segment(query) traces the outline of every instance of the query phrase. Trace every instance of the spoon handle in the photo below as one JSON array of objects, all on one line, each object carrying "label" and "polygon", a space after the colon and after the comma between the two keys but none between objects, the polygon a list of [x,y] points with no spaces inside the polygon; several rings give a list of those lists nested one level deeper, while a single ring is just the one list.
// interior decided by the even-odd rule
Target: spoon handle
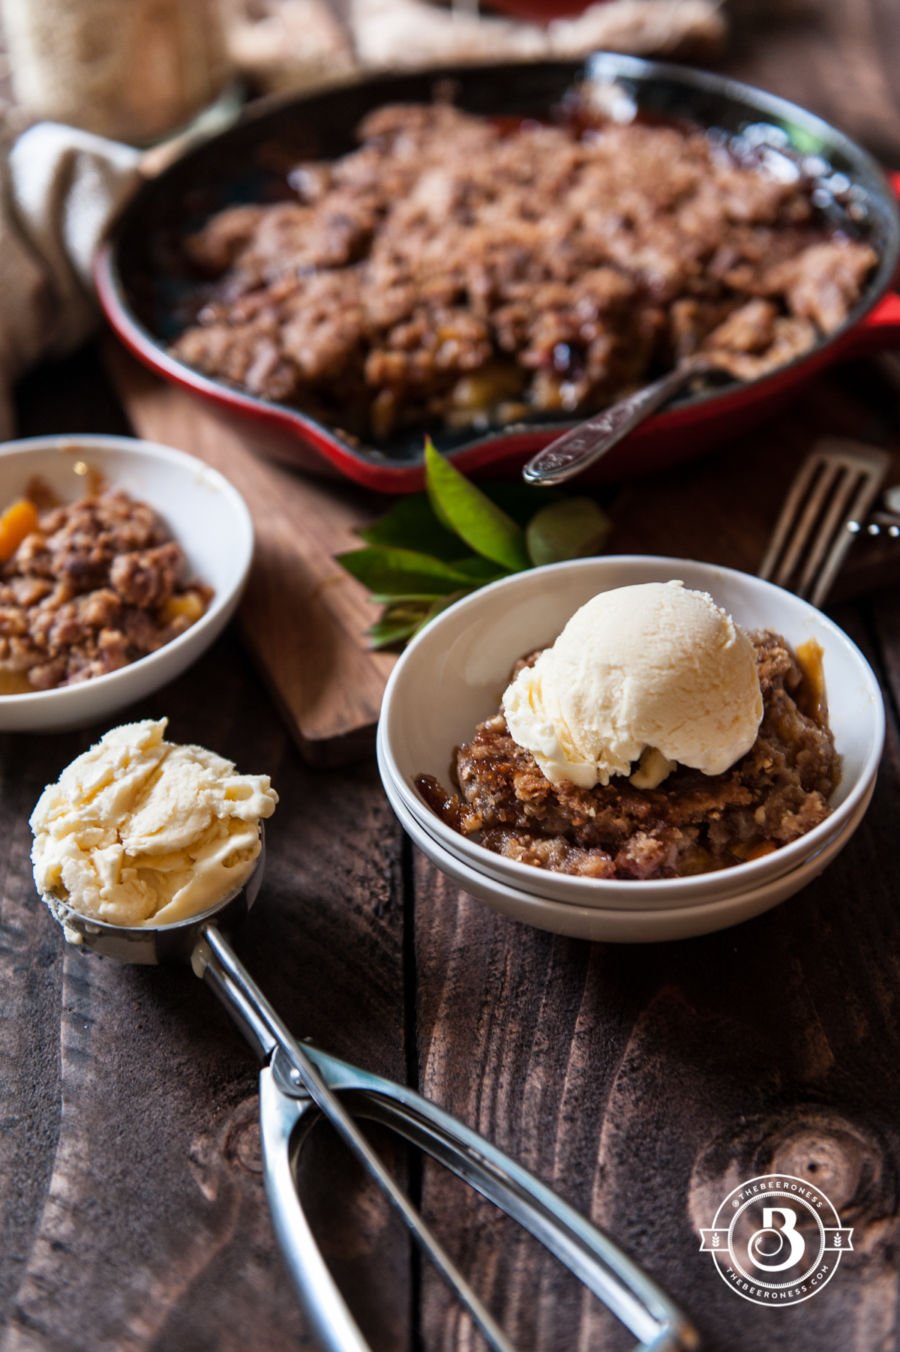
[{"label": "spoon handle", "polygon": [[688,362],[675,368],[659,379],[563,434],[535,455],[522,469],[523,478],[529,483],[540,486],[551,486],[567,481],[601,458],[649,416],[667,402],[705,368],[698,363]]}]

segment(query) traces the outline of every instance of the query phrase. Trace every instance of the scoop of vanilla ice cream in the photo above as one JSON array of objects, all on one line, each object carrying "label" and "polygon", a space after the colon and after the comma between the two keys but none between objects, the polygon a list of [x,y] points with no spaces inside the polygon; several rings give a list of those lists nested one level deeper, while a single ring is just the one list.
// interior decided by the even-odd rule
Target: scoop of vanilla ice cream
[{"label": "scoop of vanilla ice cream", "polygon": [[629,775],[638,787],[653,788],[679,763],[712,775],[721,773],[748,751],[756,739],[763,708],[753,646],[747,636],[708,594],[686,588],[680,581],[629,586],[598,594],[573,615],[554,644],[518,673],[503,696],[503,708],[512,738],[532,755],[552,784],[567,780],[583,788],[608,783],[612,775]]},{"label": "scoop of vanilla ice cream", "polygon": [[267,775],[239,775],[231,762],[199,746],[173,744],[163,740],[168,720],[138,722],[115,728],[67,766],[56,783],[45,788],[29,820],[34,836],[32,859],[35,883],[42,896],[70,907],[81,915],[119,925],[166,924],[200,913],[245,883],[261,850],[260,820],[271,815],[278,800]]}]

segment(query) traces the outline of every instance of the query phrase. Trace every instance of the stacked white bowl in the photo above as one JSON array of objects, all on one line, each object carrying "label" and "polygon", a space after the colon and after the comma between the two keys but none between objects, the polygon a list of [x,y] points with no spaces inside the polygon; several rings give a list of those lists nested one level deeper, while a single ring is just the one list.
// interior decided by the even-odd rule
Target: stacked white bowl
[{"label": "stacked white bowl", "polygon": [[[508,916],[558,933],[591,939],[631,942],[684,938],[720,929],[757,915],[798,892],[820,874],[847,843],[861,821],[872,795],[884,739],[884,708],[877,680],[859,649],[831,620],[796,596],[752,576],[698,562],[645,556],[611,556],[574,561],[529,571],[484,588],[447,609],[416,638],[395,666],[384,697],[376,745],[383,786],[399,819],[418,847],[463,889]],[[556,873],[506,858],[451,829],[425,803],[415,786],[417,775],[432,775],[448,787],[455,747],[470,739],[477,723],[496,712],[512,666],[520,656],[552,642],[576,609],[598,592],[627,585],[676,579],[708,593],[746,629],[772,629],[795,647],[812,638],[822,647],[829,717],[842,767],[829,818],[804,836],[774,852],[735,867],[689,877],[648,881],[591,879]]]}]

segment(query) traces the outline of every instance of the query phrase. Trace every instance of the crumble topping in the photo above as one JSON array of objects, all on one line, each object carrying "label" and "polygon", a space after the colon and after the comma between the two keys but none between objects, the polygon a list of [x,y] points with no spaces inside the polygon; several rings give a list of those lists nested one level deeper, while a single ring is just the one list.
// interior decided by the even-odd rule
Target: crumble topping
[{"label": "crumble topping", "polygon": [[484,426],[537,413],[576,416],[603,406],[699,350],[724,354],[734,375],[750,379],[799,355],[844,322],[877,258],[873,250],[829,226],[813,205],[814,184],[802,175],[784,179],[739,158],[712,135],[682,126],[602,123],[581,103],[563,124],[475,116],[445,104],[382,106],[359,124],[359,148],[333,161],[299,165],[289,176],[293,200],[230,208],[217,214],[185,245],[199,276],[208,279],[205,304],[171,349],[185,363],[267,399],[293,404],[377,443],[410,426]]},{"label": "crumble topping", "polygon": [[[35,509],[34,526],[0,567],[0,693],[11,694],[70,685],[119,669],[167,644],[202,616],[213,594],[209,586],[185,580],[186,562],[182,548],[170,536],[151,507],[120,491],[97,491],[71,504]],[[29,490],[39,500],[44,490],[38,485]]]},{"label": "crumble topping", "polygon": [[829,799],[840,778],[840,766],[809,653],[804,655],[810,676],[782,637],[768,630],[749,635],[756,651],[764,711],[756,743],[727,772],[712,776],[681,766],[657,789],[638,789],[623,775],[587,790],[566,782],[551,785],[530,754],[512,740],[502,713],[479,723],[470,742],[458,748],[453,769],[455,788],[448,792],[432,776],[419,776],[416,784],[426,801],[446,824],[501,855],[541,868],[593,878],[650,879],[690,875],[735,865],[777,849],[809,831],[829,815]]}]

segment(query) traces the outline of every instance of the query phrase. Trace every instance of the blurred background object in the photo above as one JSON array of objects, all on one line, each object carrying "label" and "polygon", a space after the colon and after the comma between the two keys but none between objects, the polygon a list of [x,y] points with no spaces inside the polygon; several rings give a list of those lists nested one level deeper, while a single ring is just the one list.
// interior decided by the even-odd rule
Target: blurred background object
[{"label": "blurred background object", "polygon": [[226,27],[228,52],[235,67],[262,92],[309,89],[344,78],[355,71],[386,70],[504,60],[537,60],[578,57],[598,48],[642,55],[660,55],[710,59],[723,49],[727,26],[720,0],[602,0],[586,7],[585,0],[490,0],[453,0],[257,0],[228,0]]},{"label": "blurred background object", "polygon": [[129,143],[148,144],[182,128],[225,92],[230,74],[225,41],[224,16],[218,0],[45,0],[1,0],[11,91],[16,102],[32,117],[58,121]]},{"label": "blurred background object", "polygon": [[234,67],[260,92],[318,88],[345,78],[356,70],[358,65],[349,28],[337,6],[325,0],[225,0],[225,28],[228,54]]},{"label": "blurred background object", "polygon": [[51,119],[134,144],[146,146],[182,131],[207,108],[214,124],[234,109],[236,83],[243,81],[251,94],[313,90],[375,70],[395,70],[467,63],[577,58],[597,49],[707,61],[722,53],[728,28],[722,0],[523,0],[126,0],[0,0],[0,49],[6,47],[5,71],[0,68],[0,105],[13,99],[20,120]]}]

